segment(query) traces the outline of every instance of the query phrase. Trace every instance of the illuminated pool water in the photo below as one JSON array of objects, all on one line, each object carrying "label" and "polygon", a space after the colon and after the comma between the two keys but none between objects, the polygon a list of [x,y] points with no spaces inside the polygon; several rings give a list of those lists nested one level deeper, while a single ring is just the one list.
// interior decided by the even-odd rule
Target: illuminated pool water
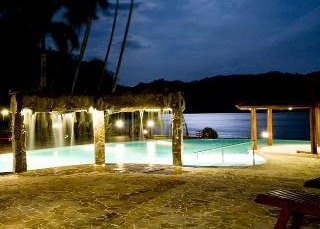
[{"label": "illuminated pool water", "polygon": [[[245,166],[264,163],[266,161],[260,156],[256,154],[254,158],[250,148],[251,143],[246,139],[217,139],[213,140],[197,139],[184,140],[184,145],[182,156],[183,164],[187,166]],[[150,140],[148,141],[132,142],[110,143],[106,144],[106,163],[116,163],[120,164],[127,163],[152,164],[159,164],[172,165],[171,140]],[[90,164],[94,164],[94,147],[92,143],[88,145],[80,145],[68,147],[52,148],[27,151],[27,161],[29,170],[43,168],[71,165]],[[0,172],[8,172],[12,171],[12,165],[13,161],[12,154],[0,154]]]}]

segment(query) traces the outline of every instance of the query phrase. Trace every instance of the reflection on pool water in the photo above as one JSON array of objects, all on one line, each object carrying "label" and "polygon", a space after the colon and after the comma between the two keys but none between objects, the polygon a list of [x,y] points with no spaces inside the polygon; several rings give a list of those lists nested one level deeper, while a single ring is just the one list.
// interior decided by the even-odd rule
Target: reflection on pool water
[{"label": "reflection on pool water", "polygon": [[[184,165],[189,166],[245,166],[264,163],[265,161],[262,157],[256,154],[253,159],[253,152],[250,152],[250,141],[247,139],[217,139],[211,140],[197,139],[184,140],[182,158]],[[159,164],[172,165],[171,140],[150,140],[148,141],[130,142],[110,143],[106,144],[106,163],[115,163],[119,164],[128,163],[151,164]],[[27,156],[28,170],[69,165],[88,164],[94,164],[94,147],[92,143],[88,145],[80,145],[68,147],[52,148],[27,151]],[[13,158],[11,153],[0,154],[0,172],[8,172],[12,171]]]}]

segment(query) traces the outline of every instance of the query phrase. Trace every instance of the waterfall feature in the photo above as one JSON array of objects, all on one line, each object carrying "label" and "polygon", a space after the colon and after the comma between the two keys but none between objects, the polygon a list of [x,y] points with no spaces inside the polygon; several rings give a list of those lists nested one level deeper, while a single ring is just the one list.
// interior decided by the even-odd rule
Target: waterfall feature
[{"label": "waterfall feature", "polygon": [[64,134],[64,139],[69,141],[70,145],[74,145],[74,124],[75,114],[73,113],[67,113],[62,115],[63,124]]},{"label": "waterfall feature", "polygon": [[70,113],[62,114],[56,112],[52,112],[51,114],[52,128],[52,133],[54,145],[56,147],[60,147],[68,144],[68,142],[70,146],[74,144],[74,117],[75,119],[74,113]]},{"label": "waterfall feature", "polygon": [[64,145],[63,125],[62,120],[62,116],[61,114],[56,112],[52,112],[51,114],[52,128],[52,133],[54,145],[56,147],[60,147]]},{"label": "waterfall feature", "polygon": [[171,114],[171,110],[164,110],[160,113],[159,112],[158,117],[160,124],[160,134],[163,135],[171,135],[171,118],[172,120]]},{"label": "waterfall feature", "polygon": [[26,130],[27,134],[26,138],[27,144],[27,149],[30,150],[34,149],[35,133],[36,121],[37,113],[32,114],[32,110],[28,109],[24,109],[23,112],[24,119],[24,123]]},{"label": "waterfall feature", "polygon": [[143,122],[144,110],[139,110],[140,118],[140,129],[139,136],[139,140],[143,140],[144,136],[144,132],[143,134],[144,129]]}]

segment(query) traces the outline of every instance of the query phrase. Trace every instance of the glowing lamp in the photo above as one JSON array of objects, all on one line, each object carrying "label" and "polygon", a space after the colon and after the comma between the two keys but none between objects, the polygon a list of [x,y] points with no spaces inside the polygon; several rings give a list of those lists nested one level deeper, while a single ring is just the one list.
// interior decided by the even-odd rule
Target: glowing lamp
[{"label": "glowing lamp", "polygon": [[143,134],[148,134],[148,130],[144,129],[143,132]]},{"label": "glowing lamp", "polygon": [[287,109],[291,111],[291,110],[294,108],[290,107]]},{"label": "glowing lamp", "polygon": [[117,120],[115,123],[115,125],[118,129],[119,127],[119,129],[124,127],[124,122],[122,120]]},{"label": "glowing lamp", "polygon": [[8,116],[9,114],[9,110],[8,109],[5,109],[1,110],[2,117],[3,116]]},{"label": "glowing lamp", "polygon": [[268,138],[269,137],[269,133],[267,131],[263,131],[261,134],[261,137],[264,138]]},{"label": "glowing lamp", "polygon": [[151,128],[154,127],[155,124],[153,120],[148,120],[147,123],[147,127]]}]

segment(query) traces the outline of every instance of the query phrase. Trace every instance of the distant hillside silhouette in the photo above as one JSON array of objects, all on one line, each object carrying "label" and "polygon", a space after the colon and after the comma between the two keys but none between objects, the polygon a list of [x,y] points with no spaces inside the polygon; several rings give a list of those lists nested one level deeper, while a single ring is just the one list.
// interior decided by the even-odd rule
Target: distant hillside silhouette
[{"label": "distant hillside silhouette", "polygon": [[179,81],[167,81],[162,79],[154,81],[150,83],[141,83],[131,89],[138,92],[147,91],[170,91],[174,90],[179,91],[183,91],[186,99],[186,113],[219,112],[230,112],[237,111],[235,105],[243,102],[262,103],[276,103],[303,104],[313,102],[320,98],[320,72],[314,72],[306,75],[275,72],[270,72],[262,74],[216,76],[186,83]]}]

